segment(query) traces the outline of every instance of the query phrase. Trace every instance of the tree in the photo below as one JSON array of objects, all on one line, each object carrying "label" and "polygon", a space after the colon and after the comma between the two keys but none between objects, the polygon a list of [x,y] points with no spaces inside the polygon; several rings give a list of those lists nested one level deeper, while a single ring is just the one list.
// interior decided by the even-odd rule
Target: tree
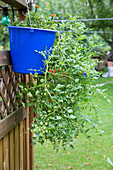
[{"label": "tree", "polygon": [[[56,14],[56,19],[68,19],[68,15],[66,14],[71,14],[71,15],[81,19],[83,18],[87,19],[94,18],[112,18],[113,16],[113,0],[98,0],[100,1],[94,0],[57,0],[57,2],[53,0],[47,0],[49,1],[41,0],[39,2],[39,11],[42,14],[50,15],[50,13],[52,13]],[[96,31],[105,31],[112,32],[113,28],[113,25],[111,20],[106,20],[102,21],[91,21],[84,23],[88,26],[87,27],[91,28]],[[102,34],[98,34],[103,38],[104,41],[108,43],[111,48],[111,54],[109,59],[113,61],[113,33],[100,33]]]},{"label": "tree", "polygon": [[[98,18],[96,19],[101,18],[112,18],[113,16],[113,0],[98,0],[100,1],[94,0],[86,0],[84,1],[79,2],[78,0],[78,3],[81,3],[81,7],[83,7],[81,11],[81,8],[79,13],[81,18]],[[105,41],[108,43],[111,48],[111,54],[109,60],[112,60],[113,62],[113,32],[112,34],[113,28],[113,24],[111,20],[101,20],[97,21],[94,21],[86,22],[86,25],[91,28],[97,31],[101,31],[104,32],[99,34],[104,40]],[[110,33],[104,33],[106,32],[112,32]]]}]

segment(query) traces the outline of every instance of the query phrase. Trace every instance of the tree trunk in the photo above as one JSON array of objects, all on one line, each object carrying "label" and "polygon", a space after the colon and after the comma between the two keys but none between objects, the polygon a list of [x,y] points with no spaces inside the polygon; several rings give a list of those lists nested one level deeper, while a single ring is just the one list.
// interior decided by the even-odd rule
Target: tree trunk
[{"label": "tree trunk", "polygon": [[93,6],[92,2],[90,1],[92,0],[88,0],[91,12],[91,14],[94,18]]}]

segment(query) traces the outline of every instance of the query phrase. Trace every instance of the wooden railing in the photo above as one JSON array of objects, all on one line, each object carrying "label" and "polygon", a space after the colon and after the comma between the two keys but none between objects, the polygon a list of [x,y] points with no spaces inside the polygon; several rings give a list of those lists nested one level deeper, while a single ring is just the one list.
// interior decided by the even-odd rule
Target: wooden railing
[{"label": "wooden railing", "polygon": [[7,0],[1,0],[2,2],[6,2],[5,3],[10,5],[20,10],[26,10],[27,7],[26,2],[25,0],[9,0],[11,1]]},{"label": "wooden railing", "polygon": [[[31,139],[33,135],[31,132],[27,130],[31,126],[34,115],[30,109],[32,108],[23,108],[23,107],[17,96],[19,89],[18,83],[24,82],[22,83],[24,83],[28,82],[31,77],[28,75],[21,74],[15,73],[12,70],[11,62],[10,51],[0,51],[0,170],[33,170],[34,168],[34,152],[32,144],[31,146],[32,139]],[[30,110],[30,115],[29,116],[29,112]]]}]

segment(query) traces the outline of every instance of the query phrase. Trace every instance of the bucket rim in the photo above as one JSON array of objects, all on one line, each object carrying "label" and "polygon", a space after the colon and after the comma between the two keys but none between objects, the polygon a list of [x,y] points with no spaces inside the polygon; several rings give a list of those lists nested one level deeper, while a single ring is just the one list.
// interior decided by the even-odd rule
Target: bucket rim
[{"label": "bucket rim", "polygon": [[43,31],[52,32],[56,33],[58,31],[54,30],[45,29],[37,28],[29,27],[25,27],[13,26],[7,26],[7,28],[22,29],[24,29],[33,30],[31,29],[36,30]]}]

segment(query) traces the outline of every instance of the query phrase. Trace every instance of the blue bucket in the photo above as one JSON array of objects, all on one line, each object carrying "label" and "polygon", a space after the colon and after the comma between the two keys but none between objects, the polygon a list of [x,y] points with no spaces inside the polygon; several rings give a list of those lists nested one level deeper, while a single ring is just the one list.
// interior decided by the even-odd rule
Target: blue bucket
[{"label": "blue bucket", "polygon": [[[50,48],[52,48],[54,43],[56,32],[51,30],[41,29],[34,28],[24,27],[8,26],[9,30],[10,47],[12,62],[12,68],[14,72],[22,73],[26,74],[30,74],[30,73],[34,74],[36,72],[39,74],[43,74],[44,69],[45,70],[44,62],[44,58],[41,54],[37,53],[46,49],[46,50],[50,50]],[[36,70],[38,71],[33,71]],[[37,52],[35,51],[39,51]]]}]

